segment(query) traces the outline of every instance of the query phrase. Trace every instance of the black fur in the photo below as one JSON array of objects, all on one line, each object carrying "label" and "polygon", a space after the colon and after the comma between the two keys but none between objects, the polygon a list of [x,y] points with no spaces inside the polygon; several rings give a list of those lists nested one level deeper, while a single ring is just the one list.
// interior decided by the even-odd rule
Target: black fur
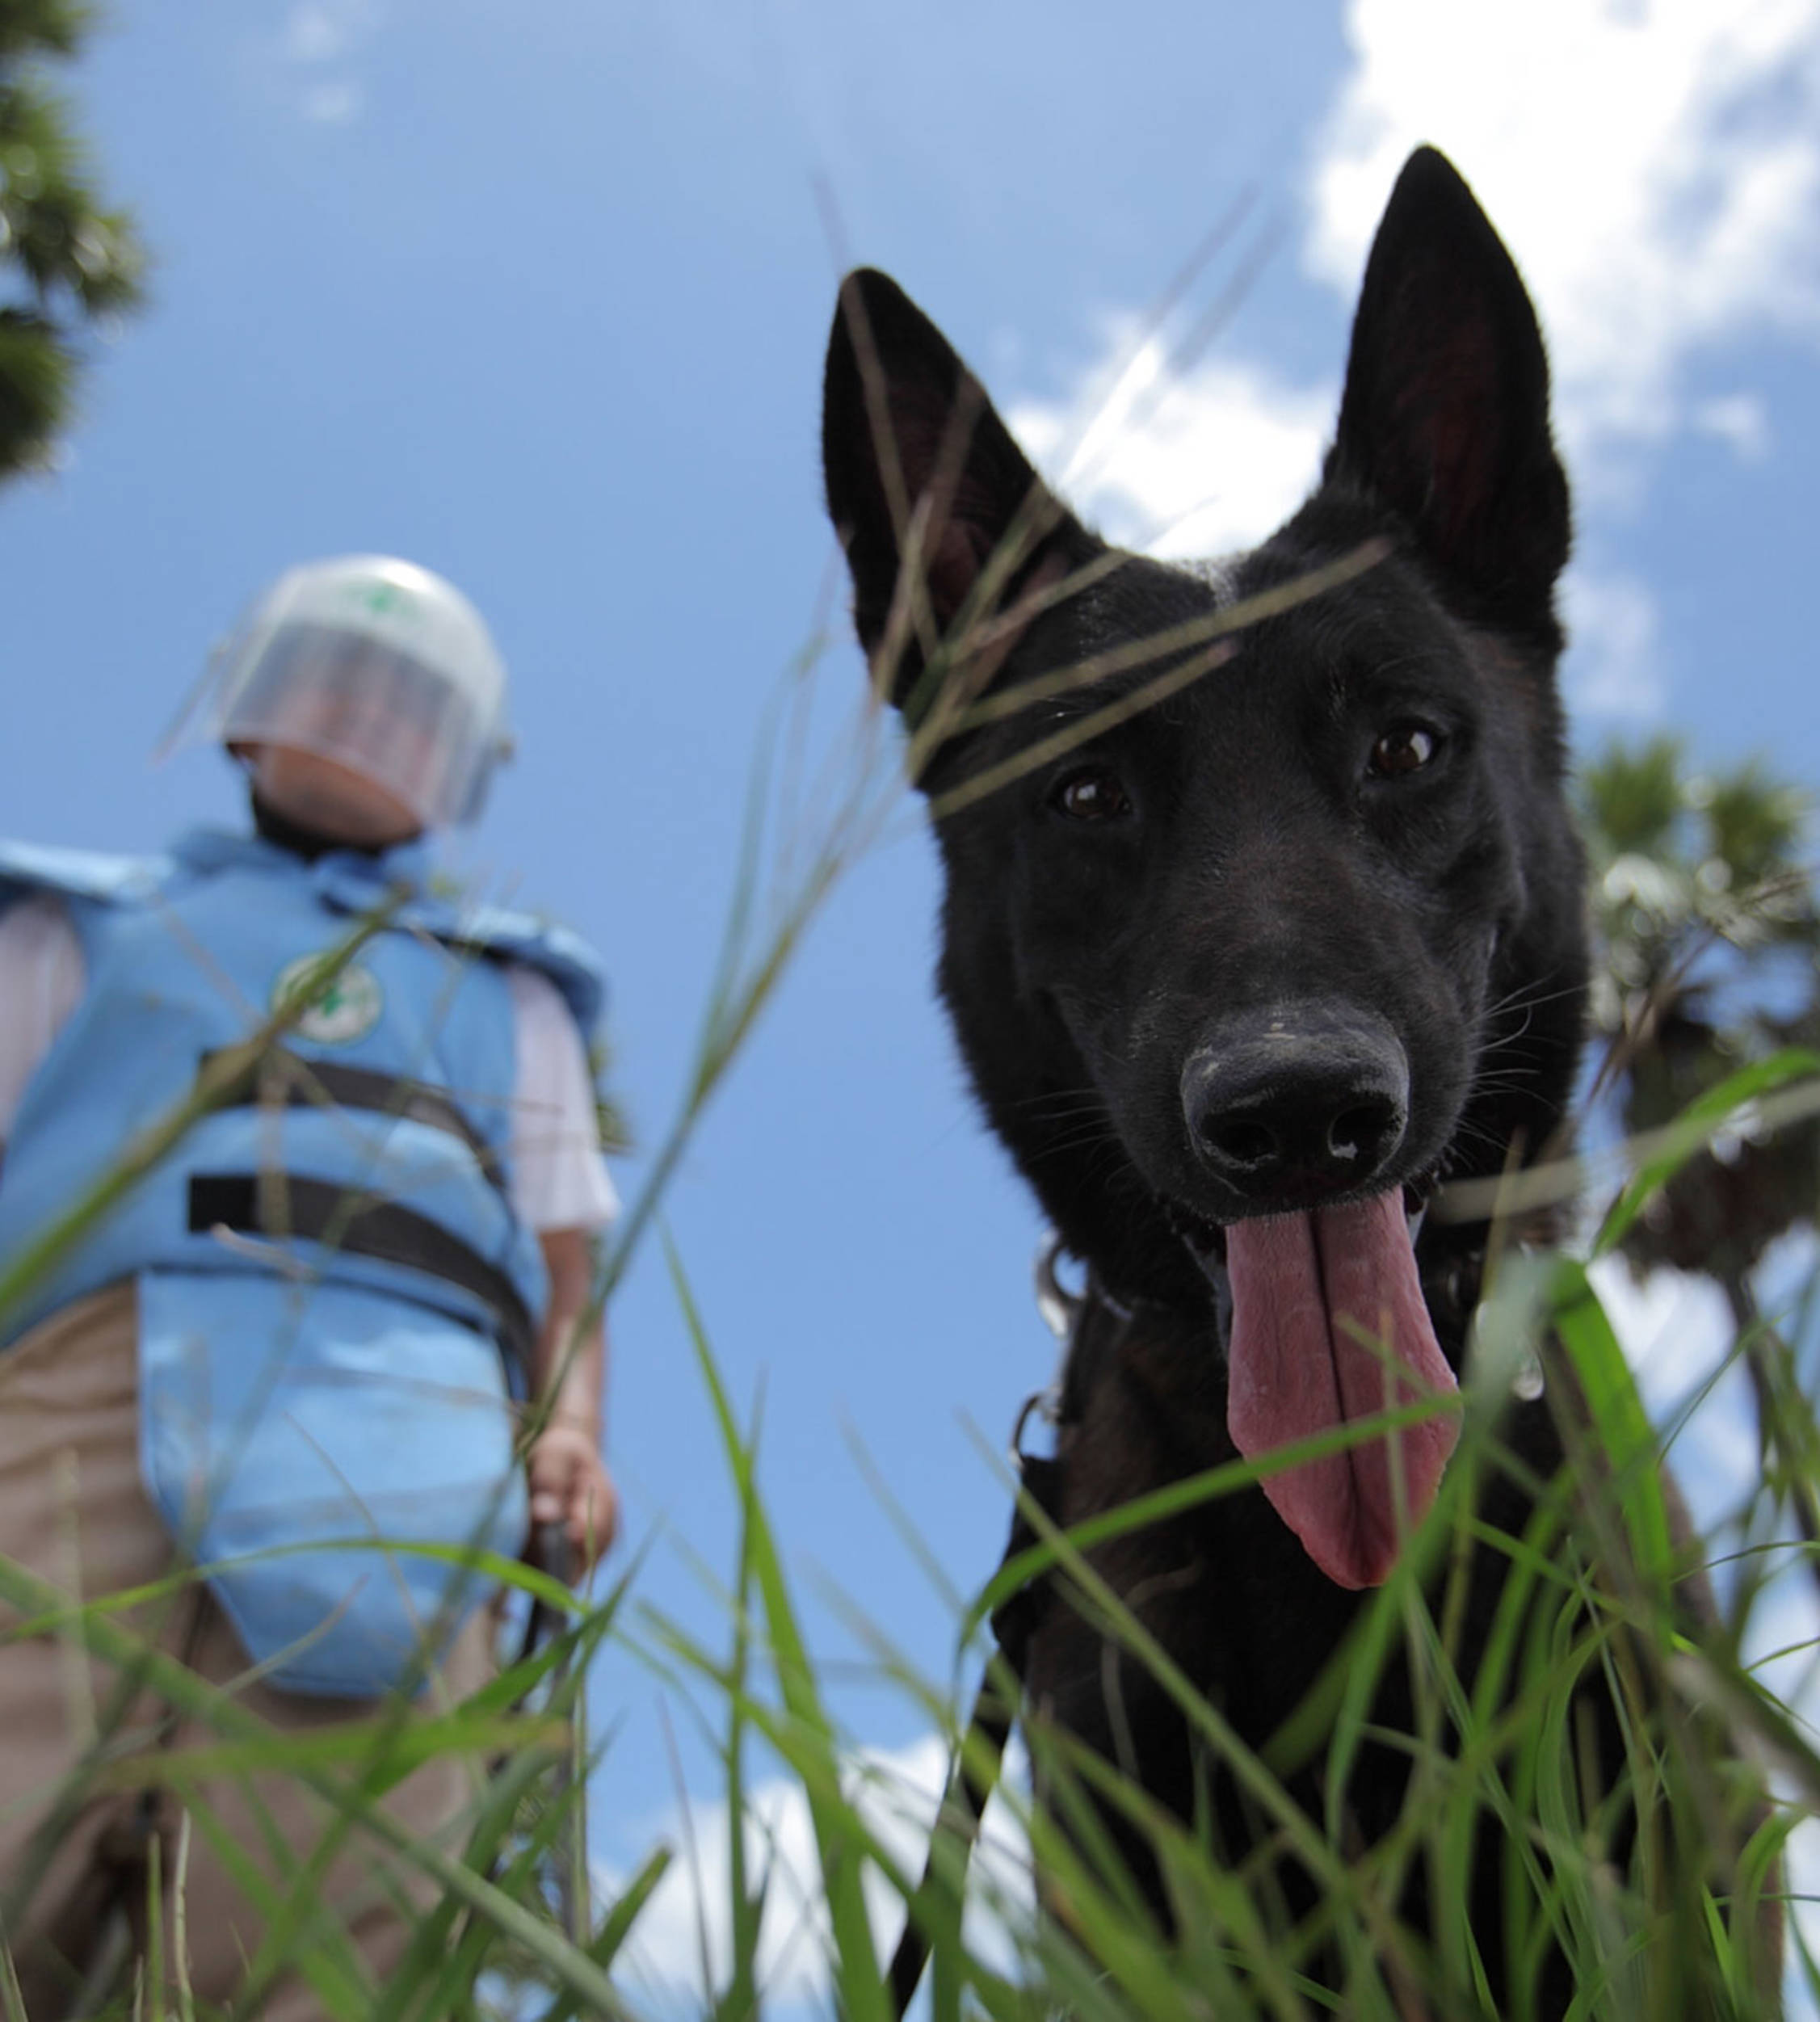
[{"label": "black fur", "polygon": [[[1533,313],[1514,266],[1465,184],[1441,155],[1423,149],[1406,166],[1381,225],[1361,292],[1335,439],[1316,493],[1268,541],[1214,570],[1175,568],[1110,549],[1045,490],[975,380],[932,323],[881,273],[847,279],[827,355],[823,443],[828,504],[851,564],[857,625],[881,690],[906,710],[947,873],[939,983],[981,1103],[1067,1246],[1137,1315],[1061,1450],[1061,1517],[1070,1522],[1230,1457],[1224,1348],[1209,1274],[1227,1229],[1246,1218],[1497,1172],[1550,1144],[1575,1080],[1587,972],[1581,852],[1565,805],[1554,586],[1570,544],[1567,488],[1549,431],[1547,364]],[[1322,1574],[1255,1490],[1103,1548],[1094,1562],[1245,1741],[1262,1747],[1327,1663],[1360,1602]],[[1254,1823],[1230,1777],[1195,1761],[1186,1727],[1142,1667],[1122,1662],[1110,1695],[1101,1637],[1069,1608],[1045,1612],[1030,1646],[1028,1701],[1110,1755],[1132,1750],[1141,1780],[1184,1818],[1201,1815],[1234,1859],[1254,1843]],[[1238,633],[1231,655],[1084,741],[1065,744],[1070,728],[1209,650],[1192,632],[1224,607],[1351,561],[1372,565]],[[1416,1255],[1440,1349],[1460,1366],[1484,1232],[1429,1219]],[[1407,1780],[1406,1751],[1366,1747],[1347,1789],[1351,1829],[1368,1844],[1395,1818]],[[1545,1401],[1514,1407],[1507,1442],[1543,1480],[1561,1465],[1561,1440]],[[1488,1843],[1477,1869],[1474,1927],[1494,1988],[1502,1986],[1498,1848]],[[1460,1662],[1469,1675],[1507,1563],[1485,1551],[1471,1588]],[[1524,1498],[1507,1484],[1489,1490],[1491,1521],[1520,1532]],[[1406,1729],[1407,1689],[1389,1674],[1374,1716]],[[1616,1755],[1608,1710],[1595,1712],[1603,1753]],[[1054,679],[1085,664],[1100,670],[1084,689]],[[1256,1066],[1286,1034],[1289,1067]],[[1301,1794],[1322,1816],[1318,1763]],[[1541,2011],[1566,2005],[1557,1971]],[[1279,1885],[1308,1894],[1288,1863]]]}]

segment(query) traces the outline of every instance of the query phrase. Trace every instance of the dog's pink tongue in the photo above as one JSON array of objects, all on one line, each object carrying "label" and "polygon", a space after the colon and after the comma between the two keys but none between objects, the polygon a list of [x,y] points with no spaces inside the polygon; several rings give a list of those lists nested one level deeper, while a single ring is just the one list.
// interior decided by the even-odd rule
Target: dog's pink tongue
[{"label": "dog's pink tongue", "polygon": [[[1229,1429],[1239,1452],[1250,1458],[1426,1396],[1456,1391],[1456,1379],[1437,1343],[1423,1299],[1398,1189],[1362,1203],[1234,1224],[1225,1232],[1233,1315],[1229,1353]],[[1267,1478],[1262,1485],[1270,1500],[1324,1574],[1349,1589],[1380,1584],[1393,1569],[1402,1536],[1427,1512],[1458,1434],[1453,1415],[1441,1415]]]}]

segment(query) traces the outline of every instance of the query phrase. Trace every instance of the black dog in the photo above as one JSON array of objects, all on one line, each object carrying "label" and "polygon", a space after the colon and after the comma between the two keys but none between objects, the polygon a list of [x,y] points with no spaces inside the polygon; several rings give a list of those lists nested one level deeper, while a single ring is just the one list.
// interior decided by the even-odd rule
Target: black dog
[{"label": "black dog", "polygon": [[[1491,226],[1446,160],[1423,149],[1406,166],[1380,227],[1362,289],[1335,442],[1311,499],[1257,550],[1204,570],[1165,565],[1108,547],[1049,494],[953,349],[889,279],[864,271],[846,281],[827,357],[823,445],[829,507],[851,561],[858,629],[882,689],[904,713],[947,871],[941,986],[981,1102],[1092,1286],[1068,1371],[1052,1512],[1070,1524],[1163,1484],[1427,1399],[1430,1413],[1099,1549],[1090,1561],[1244,1744],[1261,1749],[1305,1696],[1436,1494],[1459,1429],[1452,1402],[1482,1271],[1484,1228],[1422,1215],[1435,1188],[1539,1155],[1556,1137],[1576,1077],[1587,971],[1580,851],[1565,803],[1554,586],[1570,549],[1568,490],[1549,433],[1547,363],[1528,296]],[[1208,1762],[1163,1688],[1072,1608],[1046,1606],[1028,1639],[1026,1703],[1124,1767],[1235,1864],[1262,1843],[1259,1818],[1226,1764]],[[1570,1996],[1562,1963],[1508,1961],[1503,1935],[1507,1826],[1488,1819],[1473,1853],[1472,1934],[1497,2013],[1562,2012]],[[1479,1517],[1513,1537],[1564,1454],[1549,1398],[1513,1398]],[[1398,1820],[1413,1751],[1373,1738],[1359,1748],[1343,1792],[1347,1843],[1368,1848]],[[1482,1545],[1454,1626],[1459,1675],[1472,1679],[1511,1562]],[[1614,1706],[1596,1692],[1578,1741],[1616,1778],[1625,1750]],[[1414,1731],[1408,1679],[1387,1665],[1372,1706],[1379,1730]],[[1285,1854],[1268,1885],[1294,1911],[1314,1908],[1316,1887]],[[1161,1907],[1162,1881],[1141,1842],[1109,1814],[1106,1824]],[[1332,1810],[1319,1755],[1292,1785],[1316,1821]],[[1402,1888],[1399,1914],[1422,1929],[1424,1881]]]}]

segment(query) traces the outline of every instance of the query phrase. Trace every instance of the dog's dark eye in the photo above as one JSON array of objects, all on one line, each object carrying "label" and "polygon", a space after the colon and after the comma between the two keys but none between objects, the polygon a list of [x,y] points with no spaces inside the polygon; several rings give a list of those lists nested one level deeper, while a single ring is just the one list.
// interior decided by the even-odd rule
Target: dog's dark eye
[{"label": "dog's dark eye", "polygon": [[1419,725],[1407,723],[1396,725],[1377,738],[1370,754],[1369,769],[1373,777],[1397,778],[1414,772],[1432,763],[1440,743],[1435,734]]},{"label": "dog's dark eye", "polygon": [[1123,818],[1132,811],[1130,800],[1116,774],[1108,767],[1097,766],[1080,768],[1064,776],[1052,790],[1049,804],[1061,814],[1078,822],[1101,822]]}]

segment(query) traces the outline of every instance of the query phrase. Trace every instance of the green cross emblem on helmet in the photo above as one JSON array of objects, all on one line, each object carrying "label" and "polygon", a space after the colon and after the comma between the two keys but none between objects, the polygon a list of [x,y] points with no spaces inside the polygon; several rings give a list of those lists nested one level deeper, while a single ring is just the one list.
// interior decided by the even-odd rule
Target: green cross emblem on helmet
[{"label": "green cross emblem on helmet", "polygon": [[414,600],[410,593],[396,584],[380,580],[355,587],[351,600],[380,616],[393,612],[411,612],[414,607]]}]

